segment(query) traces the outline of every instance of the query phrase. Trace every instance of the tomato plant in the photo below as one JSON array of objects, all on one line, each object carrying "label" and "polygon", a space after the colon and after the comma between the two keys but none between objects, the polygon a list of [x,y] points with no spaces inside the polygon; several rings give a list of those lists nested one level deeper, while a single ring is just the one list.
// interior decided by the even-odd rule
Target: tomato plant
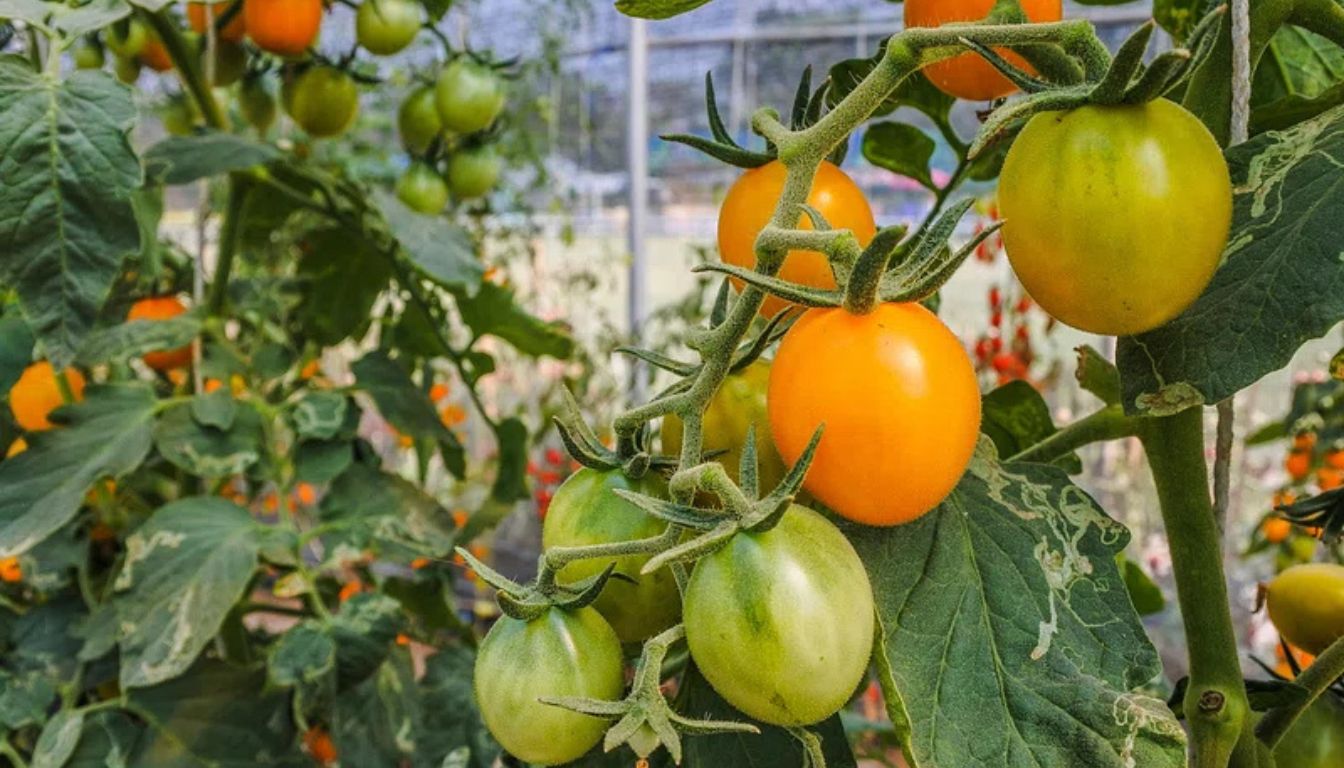
[{"label": "tomato plant", "polygon": [[[127,315],[127,321],[145,320],[150,321],[165,320],[182,315],[188,310],[175,296],[144,298],[132,305]],[[190,346],[167,350],[148,351],[142,358],[147,366],[159,371],[165,371],[182,368],[190,363],[192,354]]]},{"label": "tomato plant", "polygon": [[438,77],[435,88],[435,102],[443,128],[459,133],[472,133],[489,127],[499,115],[504,106],[506,97],[503,83],[495,73],[479,63],[459,58],[445,67]]},{"label": "tomato plant", "polygon": [[435,169],[423,163],[413,163],[403,174],[397,183],[396,190],[399,199],[414,210],[426,214],[437,214],[447,205],[450,193],[448,184]]},{"label": "tomato plant", "polygon": [[501,162],[492,146],[487,145],[480,147],[464,148],[452,154],[447,164],[447,180],[452,193],[458,199],[463,200],[481,197],[489,193],[497,185],[501,169]]},{"label": "tomato plant", "polygon": [[424,154],[434,140],[443,135],[443,127],[437,111],[434,87],[424,86],[413,91],[402,103],[398,112],[398,131],[404,145],[412,154]]},{"label": "tomato plant", "polygon": [[[1004,97],[1016,90],[1015,86],[986,60],[973,53],[963,53],[951,59],[929,65],[922,70],[932,83],[947,94],[959,98],[980,101],[987,101]],[[988,16],[994,5],[994,0],[906,0],[904,4],[904,20],[907,27],[934,27],[950,23],[979,21]],[[1062,0],[1026,0],[1021,3],[1021,8],[1031,22],[1058,21],[1062,15]],[[995,51],[1015,65],[1032,71],[1023,58],[1014,52],[1001,49]]]}]

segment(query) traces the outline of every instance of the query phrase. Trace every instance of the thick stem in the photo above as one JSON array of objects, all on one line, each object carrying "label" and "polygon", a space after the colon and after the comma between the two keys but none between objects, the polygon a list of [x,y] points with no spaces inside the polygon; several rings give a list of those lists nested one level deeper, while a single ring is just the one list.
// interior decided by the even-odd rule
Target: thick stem
[{"label": "thick stem", "polygon": [[1139,429],[1139,419],[1127,416],[1120,405],[1112,405],[1064,427],[1042,441],[1023,450],[1017,454],[1007,458],[1009,462],[1049,463],[1089,444],[1135,436]]},{"label": "thick stem", "polygon": [[1145,448],[1158,493],[1167,534],[1189,654],[1190,682],[1184,706],[1197,768],[1226,768],[1236,750],[1250,711],[1245,692],[1223,568],[1222,551],[1209,492],[1208,471],[1204,456],[1203,409],[1195,408],[1170,416],[1143,421],[1139,434]]},{"label": "thick stem", "polygon": [[243,176],[235,175],[229,179],[227,203],[221,226],[216,268],[210,287],[208,307],[211,315],[221,316],[226,308],[230,277],[237,249],[243,210],[246,199],[248,186]]},{"label": "thick stem", "polygon": [[193,55],[192,48],[179,28],[167,11],[151,12],[139,7],[137,12],[151,27],[163,44],[184,86],[196,102],[207,125],[217,130],[228,130],[227,119],[203,76],[198,57]]},{"label": "thick stem", "polygon": [[1344,675],[1344,638],[1337,640],[1296,678],[1295,684],[1305,689],[1308,694],[1305,700],[1275,708],[1266,713],[1256,729],[1256,736],[1271,749],[1275,747],[1300,716],[1337,680]]}]

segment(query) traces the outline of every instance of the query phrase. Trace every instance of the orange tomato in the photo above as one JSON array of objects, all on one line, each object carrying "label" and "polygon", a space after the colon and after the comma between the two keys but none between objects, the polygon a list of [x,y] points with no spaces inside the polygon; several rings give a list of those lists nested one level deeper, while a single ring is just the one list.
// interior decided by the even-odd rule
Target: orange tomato
[{"label": "orange tomato", "polygon": [[320,373],[320,360],[314,359],[306,363],[301,370],[299,375],[301,379],[306,380],[310,379]]},{"label": "orange tomato", "polygon": [[455,426],[465,421],[467,416],[466,411],[460,406],[453,404],[449,404],[440,410],[440,417],[441,421],[445,426],[450,427]]},{"label": "orange tomato", "polygon": [[977,445],[982,406],[974,367],[958,339],[935,315],[917,304],[883,304],[867,315],[854,315],[841,308],[808,310],[784,337],[772,366],[767,402],[771,432],[780,454],[790,466],[797,461],[819,425],[826,427],[803,487],[821,502],[848,519],[870,525],[888,526],[910,522],[934,508],[948,495],[965,472]]},{"label": "orange tomato", "polygon": [[[28,366],[10,391],[10,407],[18,425],[27,431],[39,431],[50,429],[53,425],[48,418],[50,413],[65,402],[52,367],[47,361],[41,361]],[[85,383],[84,377],[77,369],[69,368],[62,373],[75,402],[82,399]]]},{"label": "orange tomato", "polygon": [[[726,263],[748,269],[754,268],[756,239],[770,221],[786,181],[786,168],[778,160],[747,171],[730,188],[720,211],[718,223],[718,244],[722,260]],[[877,231],[871,209],[862,191],[847,174],[831,163],[823,162],[817,171],[807,203],[818,211],[833,228],[851,230],[865,248]],[[777,276],[783,280],[822,289],[834,289],[836,285],[827,257],[819,252],[791,250]],[[767,296],[760,312],[769,318],[790,304],[777,297]],[[798,226],[803,229],[812,229],[810,218],[800,213]],[[741,280],[733,279],[734,286],[740,291],[743,287]]]},{"label": "orange tomato", "polygon": [[1329,491],[1344,486],[1344,470],[1337,469],[1330,467],[1322,467],[1317,470],[1316,477],[1317,484],[1322,491]]},{"label": "orange tomato", "polygon": [[429,557],[416,557],[411,561],[410,566],[413,570],[419,570],[427,567],[432,563]]},{"label": "orange tomato", "polygon": [[[194,31],[203,35],[207,32],[207,23],[215,23],[224,16],[228,8],[238,3],[227,5],[223,3],[215,4],[212,10],[214,14],[207,18],[207,4],[194,2],[186,4],[187,18],[191,27]],[[241,8],[235,12],[227,25],[218,32],[218,39],[229,42],[236,43],[241,42],[246,33],[246,26],[243,12]]]},{"label": "orange tomato", "polygon": [[1292,491],[1288,489],[1281,489],[1274,494],[1273,501],[1273,505],[1275,508],[1292,505],[1296,500],[1296,494]]},{"label": "orange tomato", "polygon": [[[1014,85],[978,54],[968,52],[951,59],[935,63],[924,68],[923,72],[935,86],[951,96],[974,101],[988,101],[1006,96],[1017,90]],[[904,0],[904,18],[906,27],[934,27],[953,22],[973,22],[985,18],[995,4],[995,0]],[[1059,21],[1062,17],[1062,0],[1021,0],[1022,7],[1030,20],[1037,23]],[[1017,66],[1029,72],[1033,71],[1019,55],[1005,49],[994,49],[1002,56]]]},{"label": "orange tomato", "polygon": [[150,37],[138,55],[143,64],[159,72],[165,72],[173,69],[173,62],[163,43],[156,37]]},{"label": "orange tomato", "polygon": [[322,0],[245,0],[244,11],[244,23],[248,34],[256,45],[266,51],[283,56],[297,56],[303,53],[316,41],[321,23],[323,11]]},{"label": "orange tomato", "polygon": [[1327,466],[1333,469],[1344,469],[1344,450],[1330,450],[1325,456],[1324,461]]},{"label": "orange tomato", "polygon": [[436,383],[431,388],[429,395],[431,401],[438,402],[446,398],[449,393],[449,389],[447,385],[442,383]]},{"label": "orange tomato", "polygon": [[0,581],[7,583],[16,583],[22,580],[22,571],[18,557],[7,557],[0,560]]},{"label": "orange tomato", "polygon": [[1293,481],[1299,482],[1305,479],[1308,475],[1310,471],[1311,457],[1308,452],[1301,452],[1295,451],[1290,453],[1285,462],[1285,469]]},{"label": "orange tomato", "polygon": [[[174,296],[164,296],[147,298],[136,302],[130,309],[127,316],[127,321],[142,320],[164,320],[181,315],[187,311],[181,301]],[[191,362],[192,354],[190,345],[171,350],[147,352],[142,358],[147,366],[161,372],[187,367]]]},{"label": "orange tomato", "polygon": [[8,448],[5,457],[7,459],[12,458],[28,449],[27,441],[20,437],[15,439]]},{"label": "orange tomato", "polygon": [[338,601],[343,603],[363,591],[363,584],[357,579],[348,582],[343,585],[338,594]]},{"label": "orange tomato", "polygon": [[1313,432],[1301,432],[1293,436],[1293,450],[1298,451],[1309,451],[1315,447],[1317,440],[1317,435]]},{"label": "orange tomato", "polygon": [[305,747],[315,760],[324,765],[333,764],[338,758],[338,753],[330,736],[326,730],[320,727],[312,727],[305,733],[303,739]]},{"label": "orange tomato", "polygon": [[1261,531],[1266,541],[1276,544],[1284,541],[1291,535],[1292,529],[1292,524],[1288,521],[1284,519],[1276,517],[1270,517],[1265,519],[1261,526]]},{"label": "orange tomato", "polygon": [[296,486],[294,493],[294,498],[301,504],[305,506],[312,506],[316,501],[316,490],[312,484],[305,482],[299,482]]},{"label": "orange tomato", "polygon": [[221,380],[213,378],[205,380],[203,384],[203,391],[207,394],[212,393],[220,389],[223,385]]}]

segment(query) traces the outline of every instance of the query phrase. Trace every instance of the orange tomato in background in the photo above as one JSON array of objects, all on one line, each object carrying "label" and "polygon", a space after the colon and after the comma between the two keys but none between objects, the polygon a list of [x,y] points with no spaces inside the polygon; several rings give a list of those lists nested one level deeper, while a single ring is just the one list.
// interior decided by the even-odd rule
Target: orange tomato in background
[{"label": "orange tomato in background", "polygon": [[144,46],[138,55],[141,62],[158,72],[165,72],[173,69],[173,62],[163,43],[156,37],[152,37],[145,42]]},{"label": "orange tomato in background", "polygon": [[[65,403],[53,369],[49,362],[41,361],[28,366],[10,391],[10,407],[18,425],[27,431],[40,431],[49,429],[53,426],[48,417],[53,410]],[[76,402],[81,399],[86,384],[84,377],[77,369],[69,368],[62,373]]]},{"label": "orange tomato in background", "polygon": [[[951,96],[974,101],[987,101],[1004,97],[1016,91],[1016,87],[996,69],[976,53],[969,52],[951,59],[931,64],[922,70],[935,86]],[[973,22],[985,18],[995,4],[995,0],[904,0],[904,18],[906,27],[934,27],[953,22]],[[1022,7],[1030,20],[1037,23],[1059,21],[1062,17],[1062,0],[1021,0]],[[1004,49],[994,50],[1015,65],[1027,71],[1033,71],[1019,55]]]},{"label": "orange tomato in background", "polygon": [[[213,5],[213,15],[207,18],[207,3],[187,3],[187,18],[192,29],[202,35],[206,34],[208,23],[217,23],[234,4],[218,3]],[[218,33],[218,39],[235,43],[241,42],[246,33],[246,25],[243,11],[240,7],[234,14],[228,23]]]},{"label": "orange tomato in background", "polygon": [[297,56],[303,53],[316,41],[322,20],[323,9],[322,0],[245,0],[244,11],[244,23],[248,34],[256,45],[266,51],[283,56]]},{"label": "orange tomato in background", "polygon": [[829,508],[848,519],[868,525],[887,526],[910,522],[934,508],[950,493],[964,473],[974,453],[979,434],[981,404],[975,369],[957,337],[933,314],[918,304],[881,304],[869,314],[855,315],[842,308],[809,310],[784,337],[772,366],[768,395],[769,420],[775,444],[787,464],[795,464],[819,425],[826,427],[803,487]]},{"label": "orange tomato in background", "polygon": [[[784,186],[787,173],[784,165],[777,160],[747,171],[730,187],[721,209],[718,224],[718,242],[721,258],[725,263],[749,269],[755,266],[755,244],[760,232],[769,224]],[[823,162],[817,171],[807,203],[818,211],[834,229],[850,229],[865,248],[877,231],[871,209],[862,191],[847,174],[830,162]],[[790,251],[778,276],[782,280],[822,289],[834,289],[836,285],[827,257],[822,253],[811,251]],[[762,316],[771,317],[790,305],[785,300],[767,295],[761,310]],[[811,220],[804,214],[800,214],[799,228],[812,229]],[[732,282],[737,290],[742,291],[743,283],[734,278]]]},{"label": "orange tomato in background", "polygon": [[[127,321],[142,320],[153,321],[170,319],[186,312],[186,308],[179,299],[173,296],[148,298],[135,302],[130,309],[127,316]],[[192,353],[190,345],[171,350],[147,352],[142,358],[146,365],[158,371],[167,371],[186,367],[191,363]]]}]

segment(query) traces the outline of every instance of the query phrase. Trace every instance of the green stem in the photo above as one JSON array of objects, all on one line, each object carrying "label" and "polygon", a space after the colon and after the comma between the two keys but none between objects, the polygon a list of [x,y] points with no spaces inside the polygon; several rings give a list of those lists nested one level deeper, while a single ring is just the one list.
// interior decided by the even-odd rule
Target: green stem
[{"label": "green stem", "polygon": [[1006,459],[1011,462],[1049,463],[1089,444],[1135,436],[1140,428],[1138,420],[1125,414],[1121,405],[1111,405],[1084,418],[1065,426],[1047,438]]},{"label": "green stem", "polygon": [[210,287],[208,302],[210,315],[220,316],[224,313],[227,303],[230,278],[237,250],[243,212],[248,190],[246,177],[238,174],[229,178],[226,207],[221,225],[216,269]]},{"label": "green stem", "polygon": [[31,63],[35,71],[41,73],[43,68],[38,36],[36,29],[30,26],[27,30],[27,52]]},{"label": "green stem", "polygon": [[1190,685],[1183,705],[1193,748],[1195,768],[1225,768],[1238,748],[1250,711],[1243,683],[1223,567],[1222,549],[1209,492],[1207,464],[1204,455],[1203,412],[1193,407],[1175,415],[1143,421],[1139,431],[1156,485],[1166,530],[1189,653]]},{"label": "green stem", "polygon": [[28,768],[28,764],[20,754],[7,739],[0,740],[0,755],[9,759],[13,765],[12,768]]},{"label": "green stem", "polygon": [[204,78],[200,66],[200,61],[171,15],[165,10],[151,12],[141,8],[136,8],[140,18],[144,19],[163,44],[183,85],[196,102],[207,125],[217,130],[228,130],[226,116]]},{"label": "green stem", "polygon": [[1296,678],[1295,684],[1307,690],[1307,697],[1295,703],[1274,708],[1265,714],[1256,729],[1256,736],[1271,749],[1275,748],[1283,737],[1301,715],[1337,680],[1344,675],[1344,637],[1337,640]]}]

